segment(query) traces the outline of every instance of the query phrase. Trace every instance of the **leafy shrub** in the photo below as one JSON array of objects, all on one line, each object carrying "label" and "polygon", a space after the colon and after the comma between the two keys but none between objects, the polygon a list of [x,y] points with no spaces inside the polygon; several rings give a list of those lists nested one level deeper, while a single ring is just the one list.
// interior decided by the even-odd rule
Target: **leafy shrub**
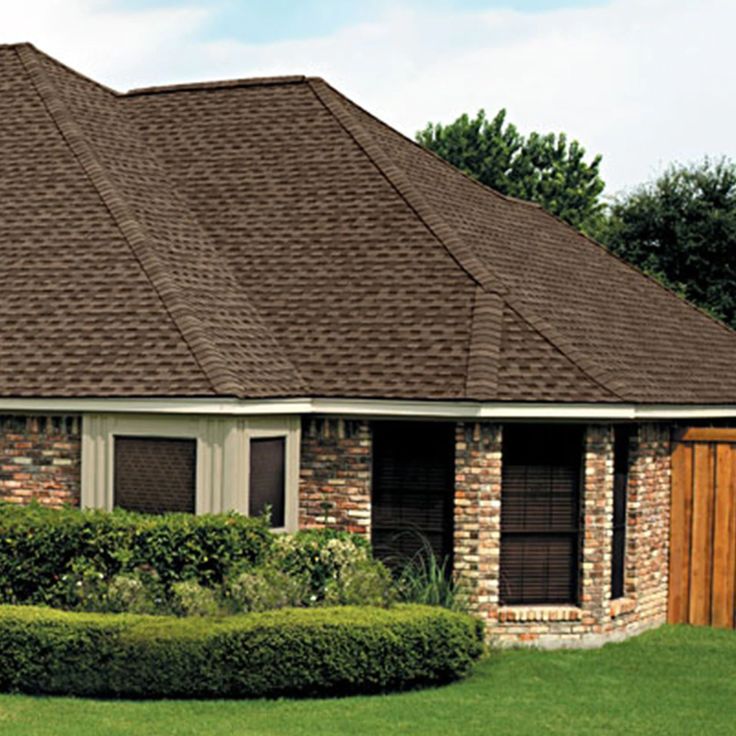
[{"label": "leafy shrub", "polygon": [[176,613],[185,616],[213,616],[219,612],[219,608],[214,591],[193,580],[176,583],[172,585],[173,608]]},{"label": "leafy shrub", "polygon": [[390,575],[382,563],[372,558],[369,544],[363,537],[331,529],[304,531],[281,537],[277,540],[272,553],[271,564],[290,575],[307,579],[310,595],[304,602],[305,606],[323,603],[336,604],[367,603],[359,599],[360,591],[364,592],[375,605],[388,605],[392,599],[392,583]]},{"label": "leafy shrub", "polygon": [[91,562],[83,558],[74,558],[69,564],[68,571],[61,576],[52,587],[50,595],[61,607],[92,611],[99,610],[103,607],[107,586],[104,574]]},{"label": "leafy shrub", "polygon": [[358,559],[343,567],[335,578],[326,582],[324,593],[324,604],[329,605],[367,605],[387,607],[393,603],[395,599],[394,582],[388,569],[381,563],[372,559]]},{"label": "leafy shrub", "polygon": [[[23,507],[0,503],[0,601],[10,603],[43,603],[60,606],[87,608],[93,606],[93,578],[109,581],[119,574],[149,575],[148,585],[159,584],[166,597],[175,583],[190,579],[210,588],[220,584],[232,569],[260,565],[267,557],[274,538],[263,519],[230,514],[197,516],[187,514],[145,515],[122,511],[107,512],[70,509],[54,510],[35,505]],[[80,592],[86,602],[80,602]]]},{"label": "leafy shrub", "polygon": [[482,623],[466,615],[428,607],[400,605],[390,609],[349,607],[310,609],[294,609],[213,619],[158,617],[64,612],[34,607],[0,606],[0,691],[95,696],[144,698],[167,697],[249,697],[377,692],[445,682],[465,675],[482,651]]},{"label": "leafy shrub", "polygon": [[139,574],[119,574],[112,579],[107,586],[104,610],[111,612],[150,613],[154,613],[160,608],[162,600],[162,594],[157,591],[158,586],[154,587],[147,579]]},{"label": "leafy shrub", "polygon": [[306,576],[286,573],[270,564],[236,576],[225,588],[224,595],[229,608],[235,613],[259,612],[293,606],[309,605],[309,585]]}]

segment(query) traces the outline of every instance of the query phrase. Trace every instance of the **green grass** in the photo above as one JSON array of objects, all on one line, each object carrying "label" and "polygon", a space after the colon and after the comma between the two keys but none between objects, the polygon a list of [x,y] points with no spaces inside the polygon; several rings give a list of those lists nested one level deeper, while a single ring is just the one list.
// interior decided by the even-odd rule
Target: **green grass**
[{"label": "green grass", "polygon": [[189,701],[127,702],[0,695],[0,732],[3,736],[129,734],[164,735],[313,734],[421,734],[501,736],[505,734],[644,734],[648,736],[686,734],[712,735],[736,733],[736,633],[685,627],[666,627],[621,644],[609,645],[600,650],[547,652],[519,650],[496,653],[480,663],[469,679],[443,688],[392,695],[341,699],[261,701]]}]

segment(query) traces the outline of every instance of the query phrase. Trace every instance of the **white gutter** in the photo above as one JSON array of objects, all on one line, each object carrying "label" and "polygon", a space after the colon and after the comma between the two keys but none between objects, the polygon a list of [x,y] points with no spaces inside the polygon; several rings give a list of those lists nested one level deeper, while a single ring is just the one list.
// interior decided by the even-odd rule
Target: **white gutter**
[{"label": "white gutter", "polygon": [[491,402],[348,399],[308,398],[249,400],[225,399],[123,399],[73,398],[69,399],[13,398],[0,398],[0,412],[69,413],[121,413],[235,415],[333,414],[349,416],[403,417],[461,419],[480,419],[620,420],[698,419],[736,418],[736,404],[705,405],[649,404],[616,404]]}]

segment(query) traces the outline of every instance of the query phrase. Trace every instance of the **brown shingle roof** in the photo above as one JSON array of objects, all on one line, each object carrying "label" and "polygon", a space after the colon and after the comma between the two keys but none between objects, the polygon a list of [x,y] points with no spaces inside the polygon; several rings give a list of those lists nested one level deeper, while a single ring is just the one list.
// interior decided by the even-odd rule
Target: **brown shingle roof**
[{"label": "brown shingle roof", "polygon": [[304,396],[581,402],[736,403],[736,335],[533,205],[506,198],[478,184],[381,123],[320,80],[290,77],[153,88],[121,95],[75,73],[27,45],[0,47],[0,396],[206,396],[269,397]]}]

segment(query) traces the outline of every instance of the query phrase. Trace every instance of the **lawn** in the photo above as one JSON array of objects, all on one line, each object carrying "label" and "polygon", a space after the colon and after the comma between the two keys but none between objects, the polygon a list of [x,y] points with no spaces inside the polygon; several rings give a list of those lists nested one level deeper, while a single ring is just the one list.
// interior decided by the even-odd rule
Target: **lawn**
[{"label": "lawn", "polygon": [[736,633],[685,627],[665,627],[632,640],[591,651],[538,652],[523,650],[499,652],[480,663],[469,679],[443,688],[392,695],[329,700],[124,702],[0,695],[0,733],[4,736],[123,734],[169,735],[306,734],[402,734],[484,736],[536,734],[668,734],[734,734],[736,730]]}]

